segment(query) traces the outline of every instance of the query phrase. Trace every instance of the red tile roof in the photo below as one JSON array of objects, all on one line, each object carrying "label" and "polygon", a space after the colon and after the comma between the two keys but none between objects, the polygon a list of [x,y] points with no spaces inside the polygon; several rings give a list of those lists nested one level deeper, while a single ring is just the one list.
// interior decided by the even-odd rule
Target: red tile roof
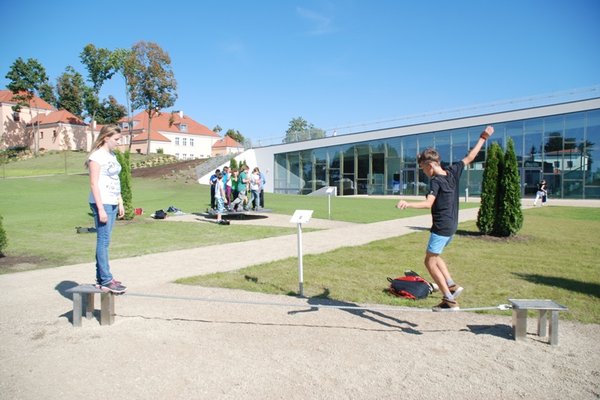
[{"label": "red tile roof", "polygon": [[[197,122],[185,115],[182,118],[178,112],[162,112],[152,118],[151,127],[152,131],[150,137],[152,141],[170,141],[166,137],[159,133],[159,131],[168,133],[194,135],[203,136],[218,137],[220,136],[207,127]],[[146,141],[148,137],[147,135],[148,123],[148,117],[147,112],[143,111],[133,116],[134,123],[133,130],[136,134],[132,141]],[[125,117],[119,122],[127,122],[127,118]],[[186,130],[181,129],[182,125],[186,125]]]},{"label": "red tile roof", "polygon": [[[57,109],[42,99],[36,96],[34,96],[31,102],[32,107],[35,108],[53,110]],[[13,98],[13,93],[9,90],[0,90],[0,103],[12,103],[16,104],[17,102]]]},{"label": "red tile roof", "polygon": [[241,148],[244,146],[229,136],[225,136],[224,138],[216,142],[215,143],[212,147],[215,148]]},{"label": "red tile roof", "polygon": [[41,114],[37,116],[32,120],[30,124],[33,125],[39,121],[40,124],[45,124],[62,123],[74,125],[82,125],[86,126],[87,124],[83,121],[75,116],[67,110],[58,110],[60,111],[55,111],[48,114]]}]

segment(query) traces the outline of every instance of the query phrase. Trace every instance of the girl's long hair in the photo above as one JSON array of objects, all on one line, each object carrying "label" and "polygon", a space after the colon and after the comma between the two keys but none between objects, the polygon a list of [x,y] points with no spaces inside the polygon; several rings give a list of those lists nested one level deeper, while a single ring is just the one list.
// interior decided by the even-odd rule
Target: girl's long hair
[{"label": "girl's long hair", "polygon": [[84,164],[86,168],[89,168],[89,156],[95,151],[104,145],[106,139],[111,137],[116,134],[121,134],[121,129],[116,125],[104,125],[101,129],[99,134],[94,143],[91,150],[88,155],[88,157]]}]

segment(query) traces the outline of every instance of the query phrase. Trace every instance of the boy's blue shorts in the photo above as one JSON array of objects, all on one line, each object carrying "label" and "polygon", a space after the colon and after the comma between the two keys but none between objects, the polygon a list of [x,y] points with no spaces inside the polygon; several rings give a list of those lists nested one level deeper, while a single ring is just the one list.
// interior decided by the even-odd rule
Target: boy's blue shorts
[{"label": "boy's blue shorts", "polygon": [[452,236],[444,236],[438,235],[432,232],[430,236],[427,248],[427,252],[434,254],[441,254],[446,246],[449,245],[452,240]]}]

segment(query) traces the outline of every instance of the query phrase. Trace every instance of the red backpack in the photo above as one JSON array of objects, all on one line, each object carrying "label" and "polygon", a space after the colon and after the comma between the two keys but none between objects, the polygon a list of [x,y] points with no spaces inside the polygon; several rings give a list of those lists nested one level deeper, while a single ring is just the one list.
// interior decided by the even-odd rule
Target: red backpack
[{"label": "red backpack", "polygon": [[390,283],[388,290],[393,295],[404,298],[413,299],[424,299],[434,290],[432,285],[418,275],[412,275],[408,276],[404,276],[393,279],[388,277],[387,279]]}]

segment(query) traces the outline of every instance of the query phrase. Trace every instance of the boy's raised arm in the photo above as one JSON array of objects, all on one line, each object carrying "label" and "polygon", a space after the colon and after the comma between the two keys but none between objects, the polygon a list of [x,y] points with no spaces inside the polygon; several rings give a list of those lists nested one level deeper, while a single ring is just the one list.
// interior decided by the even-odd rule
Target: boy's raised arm
[{"label": "boy's raised arm", "polygon": [[468,166],[475,158],[481,149],[486,140],[494,133],[494,128],[491,126],[487,126],[483,132],[481,133],[480,137],[474,147],[470,151],[466,157],[462,160],[465,166]]}]

